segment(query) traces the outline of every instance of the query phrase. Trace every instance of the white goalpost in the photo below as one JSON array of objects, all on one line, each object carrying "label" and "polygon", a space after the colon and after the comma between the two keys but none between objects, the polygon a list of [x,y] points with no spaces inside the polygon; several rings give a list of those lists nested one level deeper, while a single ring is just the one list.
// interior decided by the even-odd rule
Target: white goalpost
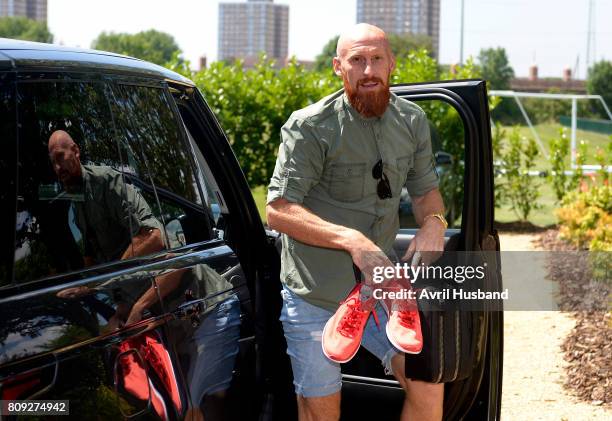
[{"label": "white goalpost", "polygon": [[[493,90],[488,92],[489,96],[514,98],[518,106],[520,111],[535,139],[544,156],[548,159],[548,152],[533,125],[520,99],[521,98],[535,98],[555,100],[572,100],[571,119],[571,168],[576,170],[576,150],[577,110],[577,100],[588,100],[592,99],[600,101],[611,122],[612,120],[612,113],[602,97],[598,95],[562,94],[527,92],[519,92],[508,90]],[[581,169],[591,172],[600,169],[601,165],[583,165]],[[608,172],[612,172],[612,165],[608,165]]]}]

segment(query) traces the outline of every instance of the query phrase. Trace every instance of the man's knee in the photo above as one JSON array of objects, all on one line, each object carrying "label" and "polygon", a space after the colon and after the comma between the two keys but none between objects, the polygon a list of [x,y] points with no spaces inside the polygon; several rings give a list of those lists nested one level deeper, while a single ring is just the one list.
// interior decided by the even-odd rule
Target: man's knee
[{"label": "man's knee", "polygon": [[407,394],[409,399],[413,399],[423,403],[426,400],[436,402],[443,398],[444,390],[444,384],[438,384],[408,379],[405,375],[405,359],[403,354],[398,354],[393,357],[391,361],[394,375],[404,390]]},{"label": "man's knee", "polygon": [[320,397],[305,397],[301,395],[297,395],[299,417],[300,421],[308,421],[312,420],[323,421],[335,421],[340,419],[340,391],[331,395]]}]

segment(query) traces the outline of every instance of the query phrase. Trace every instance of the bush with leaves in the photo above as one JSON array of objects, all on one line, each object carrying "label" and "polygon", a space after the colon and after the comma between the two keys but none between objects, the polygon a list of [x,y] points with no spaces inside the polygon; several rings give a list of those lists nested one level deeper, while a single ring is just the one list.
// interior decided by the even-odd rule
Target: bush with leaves
[{"label": "bush with leaves", "polygon": [[563,200],[561,208],[557,209],[556,213],[559,223],[561,237],[581,249],[588,248],[590,249],[612,251],[612,187],[608,185],[596,185],[584,191],[577,191],[569,193]]},{"label": "bush with leaves", "polygon": [[2,17],[0,20],[0,37],[7,38],[30,41],[49,43],[53,42],[53,35],[49,30],[46,22],[41,22],[23,17]]},{"label": "bush with leaves", "polygon": [[497,209],[506,203],[506,185],[504,181],[505,176],[503,170],[502,153],[504,140],[507,132],[499,122],[496,122],[492,131],[492,149],[493,153],[494,181],[495,186],[494,193],[494,204]]},{"label": "bush with leaves", "polygon": [[340,80],[331,76],[307,70],[294,60],[281,69],[276,69],[273,62],[263,57],[254,68],[245,69],[240,61],[230,64],[215,62],[210,67],[195,74],[193,79],[215,114],[219,119],[243,169],[251,187],[268,184],[274,168],[280,137],[280,129],[292,112],[308,105],[333,92],[341,87]]},{"label": "bush with leaves", "polygon": [[506,200],[510,203],[511,208],[521,221],[526,221],[532,211],[542,207],[536,200],[540,197],[539,184],[538,179],[528,173],[535,169],[535,160],[539,153],[536,143],[532,138],[521,137],[518,128],[514,128],[511,132],[508,138],[508,142],[502,150],[501,155],[501,166],[504,170],[505,176],[505,181],[503,188]]}]

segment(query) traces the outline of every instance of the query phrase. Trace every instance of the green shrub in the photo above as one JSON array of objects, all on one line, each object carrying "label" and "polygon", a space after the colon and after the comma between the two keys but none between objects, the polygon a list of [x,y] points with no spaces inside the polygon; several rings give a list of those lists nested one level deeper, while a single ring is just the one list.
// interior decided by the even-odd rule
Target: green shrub
[{"label": "green shrub", "polygon": [[560,236],[567,241],[581,249],[588,248],[599,250],[612,251],[612,188],[608,185],[596,185],[585,191],[575,191],[567,194],[562,203],[562,207],[556,210],[556,215],[559,221]]},{"label": "green shrub", "polygon": [[532,211],[542,207],[536,200],[540,197],[539,184],[536,177],[529,175],[529,172],[535,168],[535,159],[539,153],[537,146],[534,140],[530,138],[521,137],[518,128],[513,129],[508,138],[508,143],[501,153],[501,165],[505,172],[505,182],[503,185],[504,194],[516,216],[522,221],[526,221]]}]

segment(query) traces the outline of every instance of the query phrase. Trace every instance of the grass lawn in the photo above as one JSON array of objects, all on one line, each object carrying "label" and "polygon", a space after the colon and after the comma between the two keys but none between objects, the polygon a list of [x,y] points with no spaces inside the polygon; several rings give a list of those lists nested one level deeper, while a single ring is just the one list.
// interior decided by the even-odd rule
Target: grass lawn
[{"label": "grass lawn", "polygon": [[[555,196],[551,186],[544,178],[537,178],[537,183],[540,185],[539,190],[541,195],[537,203],[542,206],[540,209],[533,210],[529,216],[528,221],[537,226],[544,227],[556,224],[557,222],[554,212],[557,206],[555,202]],[[509,204],[506,204],[495,209],[495,220],[499,222],[514,222],[519,220],[518,216],[514,213]]]},{"label": "grass lawn", "polygon": [[266,203],[267,187],[263,186],[257,186],[259,187],[252,188],[251,191],[261,218],[264,224],[266,223],[266,219],[265,210]]}]

